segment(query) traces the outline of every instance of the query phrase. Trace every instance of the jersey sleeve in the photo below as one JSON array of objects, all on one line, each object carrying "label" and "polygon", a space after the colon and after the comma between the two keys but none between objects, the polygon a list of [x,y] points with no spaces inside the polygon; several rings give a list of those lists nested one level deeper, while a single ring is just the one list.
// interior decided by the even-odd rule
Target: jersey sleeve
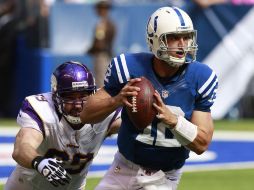
[{"label": "jersey sleeve", "polygon": [[101,133],[103,130],[105,133],[106,136],[107,134],[110,130],[110,128],[113,122],[120,118],[121,116],[122,107],[121,107],[117,109],[113,112],[101,122],[99,123],[94,124],[93,126],[93,130],[97,133]]},{"label": "jersey sleeve", "polygon": [[108,131],[109,131],[113,122],[122,117],[121,116],[122,107],[118,108],[115,112],[112,112],[114,113],[110,115],[111,117],[110,121],[108,125]]},{"label": "jersey sleeve", "polygon": [[218,79],[214,71],[207,66],[208,65],[202,65],[204,66],[200,69],[198,69],[197,93],[197,96],[194,109],[199,111],[210,112],[210,111],[215,99],[216,99],[216,95],[218,86]]},{"label": "jersey sleeve", "polygon": [[112,96],[114,96],[118,94],[123,86],[130,80],[129,70],[128,70],[126,58],[124,54],[121,54],[121,55],[114,58],[112,60],[107,69],[104,80],[104,89]]},{"label": "jersey sleeve", "polygon": [[21,127],[28,128],[32,128],[37,130],[41,132],[45,138],[45,133],[42,120],[41,120],[39,116],[28,101],[25,99],[22,104],[21,108],[17,117],[17,122]]}]

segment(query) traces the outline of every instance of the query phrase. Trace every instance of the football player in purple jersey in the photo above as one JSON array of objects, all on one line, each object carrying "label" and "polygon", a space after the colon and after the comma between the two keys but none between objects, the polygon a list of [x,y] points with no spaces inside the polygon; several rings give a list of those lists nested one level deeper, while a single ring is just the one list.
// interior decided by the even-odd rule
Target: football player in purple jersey
[{"label": "football player in purple jersey", "polygon": [[89,166],[96,155],[105,137],[112,133],[115,133],[120,125],[119,109],[100,122],[95,124],[82,124],[80,118],[80,112],[86,104],[87,97],[95,93],[96,89],[94,78],[92,74],[85,65],[77,62],[70,61],[59,65],[53,73],[51,79],[51,92],[29,96],[25,98],[17,118],[17,122],[21,127],[17,135],[12,156],[18,164],[5,185],[5,190],[42,190],[58,189],[79,190],[84,189]]},{"label": "football player in purple jersey", "polygon": [[89,97],[86,106],[81,113],[81,120],[84,122],[98,122],[102,120],[119,107],[124,106],[133,106],[127,100],[129,96],[134,96],[138,94],[140,89],[132,85],[135,81],[140,81],[142,76],[150,80],[156,90],[154,96],[157,102],[152,105],[157,111],[157,115],[154,119],[151,124],[141,131],[136,129],[127,115],[126,108],[123,109],[121,114],[122,122],[118,135],[117,141],[119,150],[116,154],[112,165],[100,183],[95,190],[132,190],[136,189],[155,190],[176,190],[180,180],[182,172],[182,168],[189,155],[190,150],[200,155],[207,150],[212,138],[214,128],[210,109],[214,102],[217,90],[218,82],[216,74],[206,65],[196,61],[196,54],[198,47],[196,42],[197,32],[194,28],[192,21],[188,14],[179,8],[175,7],[162,7],[155,11],[148,20],[146,32],[147,43],[152,53],[148,53],[122,54],[112,59],[105,76],[104,85],[94,96]]}]

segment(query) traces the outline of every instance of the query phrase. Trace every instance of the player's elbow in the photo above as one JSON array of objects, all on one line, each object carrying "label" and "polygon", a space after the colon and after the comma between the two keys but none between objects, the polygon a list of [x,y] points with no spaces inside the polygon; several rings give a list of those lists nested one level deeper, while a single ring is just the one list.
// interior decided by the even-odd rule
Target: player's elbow
[{"label": "player's elbow", "polygon": [[203,143],[198,145],[198,146],[193,149],[193,150],[197,155],[201,155],[202,154],[208,149],[209,143],[205,141]]},{"label": "player's elbow", "polygon": [[207,150],[205,149],[197,149],[193,151],[198,155],[204,154],[203,153]]},{"label": "player's elbow", "polygon": [[12,154],[12,157],[17,163],[19,158],[20,153],[19,149],[15,148]]}]

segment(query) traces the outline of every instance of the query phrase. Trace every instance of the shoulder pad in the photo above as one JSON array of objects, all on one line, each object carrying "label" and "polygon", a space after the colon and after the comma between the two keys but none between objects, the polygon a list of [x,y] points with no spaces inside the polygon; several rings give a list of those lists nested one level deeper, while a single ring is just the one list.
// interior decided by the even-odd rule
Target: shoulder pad
[{"label": "shoulder pad", "polygon": [[55,123],[59,121],[57,114],[55,111],[54,107],[51,105],[47,99],[43,94],[37,94],[39,95],[34,95],[26,97],[26,99],[30,104],[41,119],[43,122],[48,123]]}]

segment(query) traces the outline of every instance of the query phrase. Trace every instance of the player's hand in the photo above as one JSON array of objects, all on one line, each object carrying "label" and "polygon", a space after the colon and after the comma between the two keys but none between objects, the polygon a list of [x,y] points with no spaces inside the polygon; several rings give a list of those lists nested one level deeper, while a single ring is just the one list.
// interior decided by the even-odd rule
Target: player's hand
[{"label": "player's hand", "polygon": [[158,114],[156,116],[157,118],[167,125],[168,125],[173,128],[177,123],[177,116],[173,113],[172,112],[164,103],[161,98],[160,94],[156,91],[155,92],[154,96],[156,100],[156,103],[153,103],[153,105],[158,112]]},{"label": "player's hand", "polygon": [[48,181],[53,185],[56,187],[60,184],[60,185],[64,185],[69,183],[71,179],[71,177],[61,165],[62,161],[60,161],[54,158],[45,158],[38,156],[32,162],[32,167],[35,169],[45,177],[47,181]]},{"label": "player's hand", "polygon": [[140,88],[135,86],[131,86],[136,82],[141,81],[141,78],[133,78],[135,79],[131,79],[121,90],[118,94],[119,95],[115,96],[116,102],[118,102],[119,105],[124,106],[132,107],[132,104],[128,102],[128,99],[127,98],[131,96],[136,96],[138,95],[138,91],[140,91]]}]

